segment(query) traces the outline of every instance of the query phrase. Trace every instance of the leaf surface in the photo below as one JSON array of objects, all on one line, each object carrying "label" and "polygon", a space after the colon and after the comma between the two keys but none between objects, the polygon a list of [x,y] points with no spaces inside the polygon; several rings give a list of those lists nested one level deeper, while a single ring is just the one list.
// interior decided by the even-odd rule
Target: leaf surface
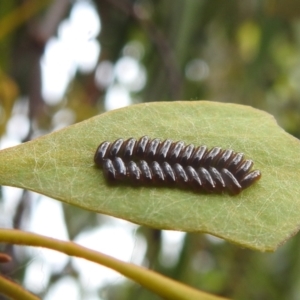
[{"label": "leaf surface", "polygon": [[[124,219],[140,224],[162,229],[180,230],[190,232],[206,232],[243,246],[264,251],[273,251],[283,242],[298,231],[300,222],[300,171],[300,142],[280,128],[272,116],[264,112],[246,106],[203,101],[193,102],[178,101],[140,104],[106,113],[18,146],[0,151],[0,184],[25,188],[86,209]],[[104,140],[113,141],[118,138],[140,137],[146,135],[152,138],[183,140],[187,144],[217,146],[241,152],[254,161],[254,169],[261,170],[263,178],[237,196],[195,193],[191,191],[167,187],[142,187],[136,188],[124,185],[114,186],[107,185],[101,170],[94,166],[93,157],[97,146]]]}]

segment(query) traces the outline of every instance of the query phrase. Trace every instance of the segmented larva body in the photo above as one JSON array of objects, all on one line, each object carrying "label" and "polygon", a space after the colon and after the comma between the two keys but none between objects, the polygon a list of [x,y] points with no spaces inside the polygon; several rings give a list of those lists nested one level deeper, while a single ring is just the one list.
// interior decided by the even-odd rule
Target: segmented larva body
[{"label": "segmented larva body", "polygon": [[127,180],[134,184],[148,184],[153,183],[157,185],[160,185],[165,183],[170,185],[177,184],[181,187],[190,187],[195,190],[200,191],[220,193],[226,191],[234,195],[238,194],[244,189],[250,186],[254,181],[258,180],[260,176],[260,172],[257,170],[248,173],[243,170],[239,172],[239,174],[234,176],[228,169],[223,168],[219,171],[210,165],[208,168],[200,167],[196,169],[189,165],[184,167],[178,163],[171,166],[168,162],[158,163],[156,160],[149,163],[144,160],[141,160],[137,163],[133,161],[126,163],[119,157],[115,157],[114,159],[105,159],[103,162],[103,166],[105,177],[111,182],[118,180],[123,181]]},{"label": "segmented larva body", "polygon": [[165,183],[170,184],[175,183],[181,187],[192,186],[194,189],[220,193],[224,191],[228,191],[232,194],[237,194],[261,178],[261,174],[259,170],[250,171],[253,165],[253,161],[244,159],[244,155],[229,149],[225,150],[219,147],[215,147],[209,150],[206,146],[200,146],[196,147],[191,144],[186,146],[183,141],[173,142],[168,139],[162,142],[158,139],[151,139],[145,136],[138,140],[131,138],[127,140],[119,139],[111,143],[107,142],[101,143],[97,149],[94,157],[94,161],[96,165],[103,168],[105,176],[109,181],[128,180],[134,183],[147,184],[151,183],[158,184]]},{"label": "segmented larva body", "polygon": [[[197,164],[197,162],[205,161],[204,158],[208,151],[206,146],[195,147],[195,146],[191,144],[186,147],[183,141],[173,142],[168,139],[162,142],[158,139],[151,139],[147,136],[143,136],[138,140],[131,138],[125,141],[122,139],[118,139],[112,143],[108,142],[104,142],[100,144],[95,154],[94,160],[97,165],[101,166],[104,159],[111,159],[117,156],[122,158],[124,161],[137,160],[155,161],[160,162],[167,161],[172,164],[179,163],[189,165]],[[220,152],[216,149],[221,149],[222,148],[217,148],[213,151],[215,156]]]}]

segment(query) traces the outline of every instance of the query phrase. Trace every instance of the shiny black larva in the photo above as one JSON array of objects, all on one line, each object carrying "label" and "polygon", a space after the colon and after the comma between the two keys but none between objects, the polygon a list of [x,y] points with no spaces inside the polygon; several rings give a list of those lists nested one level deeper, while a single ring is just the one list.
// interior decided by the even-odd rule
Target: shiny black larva
[{"label": "shiny black larva", "polygon": [[240,179],[227,169],[223,168],[219,171],[214,167],[210,166],[206,168],[202,167],[196,169],[190,165],[186,166],[176,163],[171,166],[168,162],[158,163],[156,160],[149,163],[144,160],[141,160],[137,162],[134,161],[124,162],[119,156],[112,159],[103,159],[103,169],[105,177],[109,182],[126,181],[135,185],[147,185],[151,184],[158,185],[162,185],[177,186],[182,188],[189,187],[196,191],[204,191],[208,193],[217,193],[228,192],[233,195],[239,194],[244,189],[248,187],[253,183],[260,178],[260,172],[257,170],[244,174]]},{"label": "shiny black larva", "polygon": [[[117,156],[122,158],[124,161],[137,160],[144,160],[149,162],[154,160],[160,162],[166,161],[170,163],[178,163],[186,165],[194,165],[208,162],[213,159],[215,161],[221,157],[221,148],[214,148],[209,151],[206,146],[195,147],[195,146],[191,144],[186,146],[183,141],[173,142],[168,139],[162,142],[158,139],[151,139],[147,136],[143,136],[138,140],[131,138],[127,140],[119,139],[111,143],[106,141],[100,144],[95,154],[94,160],[97,166],[101,166],[104,159],[111,159]],[[227,159],[233,159],[230,155]]]},{"label": "shiny black larva", "polygon": [[158,139],[151,139],[144,135],[138,140],[131,138],[127,140],[119,139],[111,143],[106,141],[101,143],[98,147],[94,156],[94,162],[99,167],[103,167],[105,177],[110,181],[126,180],[133,183],[145,184],[153,183],[157,184],[160,183],[171,184],[175,182],[181,186],[191,186],[195,189],[218,193],[226,191],[232,194],[237,194],[261,178],[261,174],[259,170],[251,171],[253,164],[252,160],[244,159],[243,153],[237,153],[230,149],[224,150],[219,147],[215,147],[209,150],[206,146],[185,145],[182,141],[174,142],[168,139],[162,142]]}]

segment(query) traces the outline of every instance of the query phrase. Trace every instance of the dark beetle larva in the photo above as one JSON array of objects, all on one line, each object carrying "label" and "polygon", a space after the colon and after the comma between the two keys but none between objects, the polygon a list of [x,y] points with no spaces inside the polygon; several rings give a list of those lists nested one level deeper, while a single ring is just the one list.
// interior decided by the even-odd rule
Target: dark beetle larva
[{"label": "dark beetle larva", "polygon": [[[94,159],[96,165],[101,166],[104,159],[108,158],[111,159],[117,156],[126,161],[137,159],[142,159],[149,162],[155,160],[159,162],[167,161],[171,163],[192,164],[201,162],[207,152],[207,148],[203,146],[195,148],[193,144],[186,146],[183,141],[173,142],[168,139],[162,142],[158,139],[151,139],[145,136],[137,140],[131,138],[125,141],[123,139],[119,139],[111,143],[109,142],[104,142],[100,144],[95,154]],[[219,158],[215,156],[215,161]]]},{"label": "dark beetle larva", "polygon": [[260,172],[256,170],[245,174],[239,181],[228,169],[222,168],[219,172],[216,168],[209,166],[208,168],[200,167],[196,169],[191,166],[183,166],[177,163],[171,166],[168,162],[158,163],[156,160],[149,163],[144,160],[141,160],[137,162],[129,161],[126,165],[120,157],[116,157],[112,159],[104,159],[103,166],[105,176],[110,182],[119,181],[128,181],[135,184],[146,184],[153,183],[157,185],[161,185],[165,183],[171,185],[173,184],[182,187],[190,187],[197,191],[204,191],[210,193],[214,192],[219,193],[226,191],[233,195],[239,194],[244,189],[248,187],[260,178]]},{"label": "dark beetle larva", "polygon": [[196,147],[191,144],[186,146],[183,141],[173,142],[168,139],[162,142],[158,139],[151,139],[145,136],[138,140],[131,138],[125,141],[122,139],[118,139],[112,143],[106,142],[101,143],[97,149],[94,157],[94,161],[97,166],[101,167],[104,159],[112,159],[118,156],[126,162],[133,160],[144,160],[148,162],[154,161],[154,160],[160,163],[166,161],[172,164],[178,163],[184,166],[190,165],[196,168],[201,166],[205,167],[212,166],[216,167],[217,169],[226,168],[233,171],[240,167],[240,163],[244,161],[242,153],[236,153],[231,150],[224,150],[218,147],[215,147],[209,150],[206,146],[202,146]]},{"label": "dark beetle larva", "polygon": [[143,183],[175,183],[180,186],[191,186],[198,190],[203,190],[207,192],[219,192],[227,191],[233,194],[237,194],[261,178],[261,174],[259,170],[251,171],[254,161],[245,159],[243,153],[237,153],[229,149],[225,150],[219,147],[209,149],[205,146],[201,146],[195,147],[193,144],[187,145],[182,141],[174,142],[168,139],[162,142],[158,139],[151,139],[147,136],[143,136],[138,140],[131,138],[127,140],[119,139],[111,143],[105,141],[99,145],[94,156],[94,161],[96,165],[103,168],[105,176],[109,181],[120,180],[128,180],[133,183],[139,184]]}]

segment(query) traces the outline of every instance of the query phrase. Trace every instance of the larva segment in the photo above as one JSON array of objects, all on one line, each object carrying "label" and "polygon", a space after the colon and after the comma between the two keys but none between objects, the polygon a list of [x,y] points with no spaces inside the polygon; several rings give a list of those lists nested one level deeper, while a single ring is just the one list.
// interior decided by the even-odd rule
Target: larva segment
[{"label": "larva segment", "polygon": [[196,190],[200,190],[203,189],[203,185],[201,180],[198,174],[194,168],[190,166],[187,166],[185,170],[188,177],[190,186]]},{"label": "larva segment", "polygon": [[130,159],[131,161],[134,154],[134,149],[135,151],[137,141],[133,138],[130,138],[123,143],[121,151],[123,159],[129,161]]},{"label": "larva segment", "polygon": [[176,177],[173,169],[168,162],[163,162],[162,164],[162,168],[165,175],[165,178],[167,183],[171,183],[171,184],[176,182]]},{"label": "larva segment", "polygon": [[215,189],[215,183],[212,178],[210,174],[206,168],[200,167],[197,171],[199,178],[201,179],[202,185],[205,191],[209,192],[213,192]]},{"label": "larva segment", "polygon": [[180,141],[175,143],[174,143],[171,145],[169,155],[167,157],[169,158],[167,159],[172,165],[180,160],[180,154],[182,150],[184,147],[184,142]]},{"label": "larva segment", "polygon": [[104,175],[108,181],[114,181],[116,178],[116,171],[112,161],[109,159],[104,159],[103,162],[103,167]]},{"label": "larva segment", "polygon": [[113,165],[116,171],[115,174],[116,179],[119,180],[123,180],[125,179],[127,174],[127,170],[124,162],[120,157],[116,157],[113,161]]},{"label": "larva segment", "polygon": [[253,165],[253,161],[251,160],[245,160],[240,164],[236,170],[235,175],[235,177],[239,180],[243,178],[251,169]]},{"label": "larva segment", "polygon": [[165,179],[164,173],[161,167],[158,162],[154,161],[153,161],[151,165],[151,169],[154,182],[157,183],[162,183],[166,180]]},{"label": "larva segment", "polygon": [[225,190],[226,186],[225,182],[220,173],[217,169],[213,167],[209,167],[209,169],[208,170],[215,184],[215,189],[219,192],[221,192]]},{"label": "larva segment", "polygon": [[196,167],[194,168],[199,167],[201,161],[207,150],[207,147],[205,146],[200,146],[196,148],[195,148],[193,153],[192,154],[190,158],[187,162],[187,164]]},{"label": "larva segment", "polygon": [[261,172],[259,170],[255,170],[247,174],[241,179],[240,183],[243,189],[245,189],[252,185],[255,182],[261,178]]},{"label": "larva segment", "polygon": [[193,144],[187,145],[182,141],[174,142],[168,139],[161,142],[161,139],[151,139],[147,136],[143,136],[138,140],[130,138],[125,141],[121,138],[111,143],[106,141],[101,143],[96,150],[94,157],[94,161],[97,166],[103,168],[105,178],[109,181],[125,181],[137,184],[149,184],[153,183],[159,185],[165,184],[182,187],[190,187],[197,191],[205,191],[209,193],[221,193],[226,191],[233,195],[239,194],[244,189],[250,186],[261,178],[261,174],[259,170],[251,171],[253,165],[253,161],[248,159],[244,159],[244,154],[236,152],[230,149],[222,149],[219,147],[214,147],[209,150],[206,146],[201,146],[195,147]]},{"label": "larva segment", "polygon": [[225,167],[226,163],[233,157],[235,153],[231,149],[227,149],[225,150],[221,153],[220,154],[215,164],[216,165],[217,165],[220,170]]},{"label": "larva segment", "polygon": [[147,162],[143,160],[141,161],[140,161],[139,165],[141,172],[142,176],[141,179],[142,177],[142,182],[144,182],[148,183],[152,181],[152,173],[150,168]]},{"label": "larva segment", "polygon": [[206,153],[203,157],[202,161],[201,162],[201,166],[205,167],[206,168],[214,165],[214,161],[218,156],[222,150],[220,147],[215,147],[210,150],[206,152]]},{"label": "larva segment", "polygon": [[142,174],[140,169],[134,161],[130,161],[128,164],[127,170],[127,174],[128,174],[130,180],[134,183],[139,183],[139,182],[141,179]]},{"label": "larva segment", "polygon": [[188,177],[184,169],[180,164],[176,163],[173,167],[174,172],[176,177],[176,182],[178,185],[183,187],[187,185],[188,181]]},{"label": "larva segment", "polygon": [[110,143],[106,141],[102,143],[101,143],[97,149],[94,156],[94,161],[97,166],[101,167],[106,154],[108,147],[109,149]]},{"label": "larva segment", "polygon": [[179,162],[180,164],[185,165],[186,165],[191,156],[193,152],[195,147],[194,146],[193,144],[192,144],[185,146],[181,153],[181,158]]},{"label": "larva segment", "polygon": [[158,139],[152,139],[148,144],[146,148],[145,155],[145,159],[146,157],[148,161],[153,161],[156,154],[156,152],[160,144],[160,140]]},{"label": "larva segment", "polygon": [[157,150],[156,158],[159,163],[166,161],[167,156],[169,152],[169,150],[172,144],[172,141],[168,139],[161,143],[161,144]]},{"label": "larva segment", "polygon": [[119,155],[119,152],[124,142],[123,139],[118,139],[114,142],[113,142],[107,150],[107,158],[113,158]]},{"label": "larva segment", "polygon": [[143,159],[145,155],[145,151],[149,140],[149,137],[145,136],[143,136],[143,137],[139,139],[136,145],[135,153],[136,157],[141,158],[139,159]]},{"label": "larva segment", "polygon": [[242,153],[235,153],[237,154],[233,155],[229,162],[226,165],[225,163],[225,168],[229,170],[231,172],[235,172],[236,170],[242,162],[244,157],[244,154]]},{"label": "larva segment", "polygon": [[223,168],[221,171],[222,178],[223,178],[226,185],[231,194],[236,195],[240,193],[242,189],[242,188],[240,184],[231,172],[226,169]]}]

